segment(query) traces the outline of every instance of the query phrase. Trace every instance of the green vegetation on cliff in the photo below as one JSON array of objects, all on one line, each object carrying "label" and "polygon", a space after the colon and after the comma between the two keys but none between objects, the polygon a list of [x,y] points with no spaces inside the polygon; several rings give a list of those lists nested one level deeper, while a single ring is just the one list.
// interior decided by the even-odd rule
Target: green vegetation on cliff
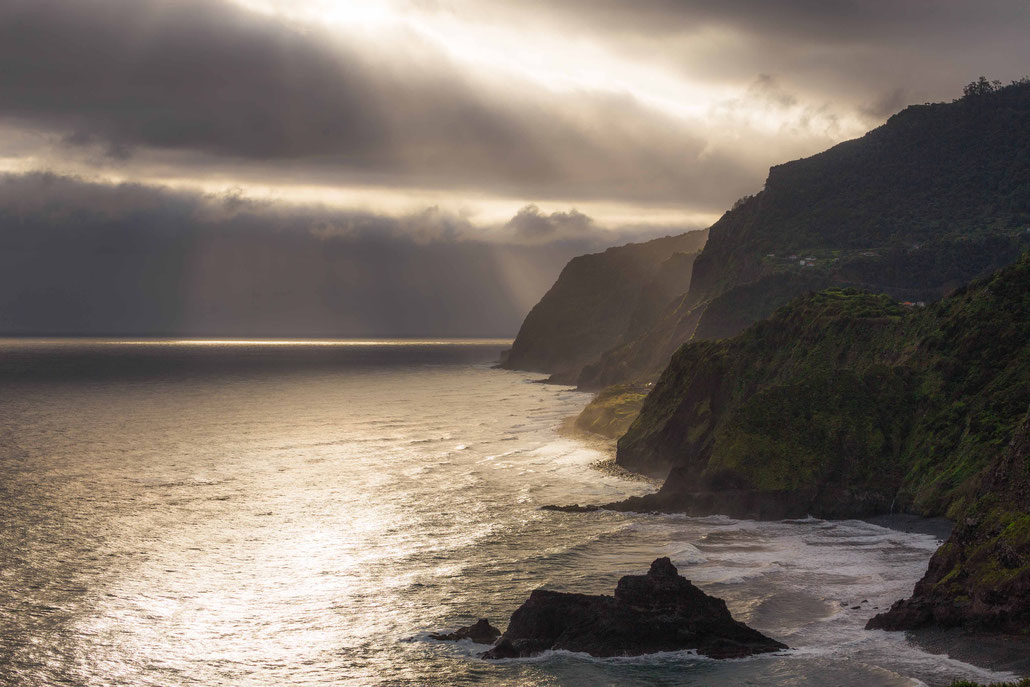
[{"label": "green vegetation on cliff", "polygon": [[916,586],[912,598],[894,604],[890,610],[870,620],[868,628],[897,630],[918,628],[926,625],[957,626],[1030,634],[1030,410],[1008,448],[980,478],[973,499],[967,506],[963,517],[947,542],[935,553],[923,578]]},{"label": "green vegetation on cliff", "polygon": [[[1017,263],[926,308],[904,307],[886,296],[836,288],[801,297],[733,339],[691,342],[678,351],[643,405],[640,415],[619,442],[618,463],[629,469],[669,477],[659,494],[649,498],[653,507],[700,512],[716,512],[763,517],[813,514],[830,517],[871,514],[893,510],[956,517],[970,508],[977,477],[1009,442],[1030,400],[1030,252]],[[724,504],[721,495],[735,495]]]},{"label": "green vegetation on cliff", "polygon": [[958,523],[949,540],[938,550],[913,595],[870,621],[869,628],[896,630],[932,625],[1030,634],[1030,250],[1018,262],[926,308],[905,307],[886,296],[836,288],[801,297],[733,339],[687,343],[677,352],[619,445],[617,463],[632,470],[669,474],[659,493],[610,506],[622,509],[654,509],[765,518],[804,516],[851,517],[898,511],[947,516]]},{"label": "green vegetation on cliff", "polygon": [[527,316],[504,363],[504,367],[552,373],[556,381],[574,382],[583,366],[594,361],[602,352],[648,328],[669,302],[687,291],[694,258],[707,239],[707,231],[693,231],[686,234],[608,249],[601,253],[579,256],[568,263],[554,285]]}]

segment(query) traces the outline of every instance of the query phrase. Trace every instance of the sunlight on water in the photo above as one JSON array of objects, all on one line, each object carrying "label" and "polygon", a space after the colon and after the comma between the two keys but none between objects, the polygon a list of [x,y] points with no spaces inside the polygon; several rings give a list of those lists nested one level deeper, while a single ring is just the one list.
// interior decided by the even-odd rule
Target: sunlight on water
[{"label": "sunlight on water", "polygon": [[[651,489],[589,469],[601,450],[556,431],[590,396],[563,387],[531,383],[540,377],[491,369],[504,342],[301,345],[161,342],[161,347],[91,342],[0,342],[0,683],[7,685],[63,684],[204,685],[558,685],[942,685],[959,676],[990,680],[1006,677],[923,652],[898,635],[861,629],[869,615],[910,591],[938,542],[930,536],[898,533],[863,522],[802,521],[773,523],[604,512],[573,514],[539,511],[541,504],[610,501]],[[684,575],[725,600],[737,617],[796,648],[785,655],[719,663],[685,653],[604,661],[560,652],[525,661],[488,663],[474,657],[484,646],[435,642],[427,634],[487,617],[500,627],[534,587],[609,594],[622,574],[641,573],[662,554],[670,556]]]}]

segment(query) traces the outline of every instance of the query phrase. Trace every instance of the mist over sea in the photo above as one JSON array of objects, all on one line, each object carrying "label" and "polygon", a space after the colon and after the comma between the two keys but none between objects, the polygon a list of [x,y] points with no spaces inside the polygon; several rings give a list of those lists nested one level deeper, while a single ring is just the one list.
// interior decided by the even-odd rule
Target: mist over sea
[{"label": "mist over sea", "polygon": [[[862,630],[870,615],[909,593],[939,542],[934,535],[905,533],[858,521],[757,522],[610,512],[570,514],[538,510],[541,505],[613,501],[653,488],[589,468],[607,455],[603,446],[559,430],[590,398],[566,387],[533,383],[541,376],[491,369],[506,341],[274,343],[65,340],[0,342],[0,684],[5,685],[842,685],[846,686],[941,685],[962,677],[988,681],[1011,677],[925,652],[900,634]],[[491,663],[475,658],[483,646],[435,642],[427,634],[487,618],[500,629],[533,588],[610,594],[623,574],[642,574],[657,556],[670,556],[683,575],[726,602],[736,618],[795,648],[785,654],[719,662],[682,652],[638,658],[600,659],[559,652],[532,659]]]}]

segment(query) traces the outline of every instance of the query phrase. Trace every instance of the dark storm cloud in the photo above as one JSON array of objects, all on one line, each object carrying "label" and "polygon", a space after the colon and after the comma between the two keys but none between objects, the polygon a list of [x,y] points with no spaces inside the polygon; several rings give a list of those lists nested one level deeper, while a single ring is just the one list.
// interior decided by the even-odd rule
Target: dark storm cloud
[{"label": "dark storm cloud", "polygon": [[262,18],[218,3],[195,0],[12,0],[0,7],[0,57],[5,67],[0,73],[0,106],[4,115],[52,124],[65,130],[67,142],[80,145],[99,140],[122,152],[134,145],[175,148],[184,147],[254,158],[318,155],[327,141],[335,140],[337,149],[360,155],[379,144],[374,105],[368,101],[370,87],[353,55],[333,54],[307,41],[298,31],[280,28]]},{"label": "dark storm cloud", "polygon": [[[494,241],[476,239],[484,230],[461,218],[433,209],[399,218],[313,207],[291,207],[249,200],[234,193],[212,196],[130,184],[114,186],[43,174],[0,176],[0,333],[157,334],[259,336],[510,336],[571,257],[645,234],[637,228],[622,234],[595,230],[531,245],[499,226]],[[588,226],[591,220],[577,213],[557,213],[549,217],[579,217]]]},{"label": "dark storm cloud", "polygon": [[558,94],[530,88],[474,83],[436,50],[413,39],[397,54],[372,55],[311,29],[303,29],[212,0],[14,0],[0,8],[0,116],[21,126],[57,132],[66,145],[91,148],[124,160],[139,150],[191,152],[198,157],[183,166],[269,164],[250,175],[305,174],[322,182],[475,189],[540,198],[588,198],[691,201],[717,211],[726,185],[742,191],[755,183],[755,174],[728,156],[709,152],[703,165],[695,164],[707,146],[703,138],[627,96],[586,92]]},{"label": "dark storm cloud", "polygon": [[231,178],[241,182],[443,190],[457,196],[477,192],[519,199],[628,202],[717,213],[742,194],[757,191],[769,165],[818,151],[912,102],[955,97],[965,82],[981,74],[1008,80],[1030,62],[1030,4],[1019,0],[816,1],[586,0],[503,2],[459,0],[408,3],[420,12],[446,12],[474,34],[479,23],[523,31],[528,47],[539,33],[562,60],[561,46],[593,46],[602,54],[664,69],[663,76],[732,93],[684,116],[663,114],[655,99],[679,112],[677,99],[650,83],[646,98],[631,83],[603,91],[571,87],[547,88],[459,61],[441,44],[410,28],[402,40],[379,46],[353,30],[334,35],[319,27],[249,11],[222,0],[10,0],[0,3],[0,116],[7,156],[37,144],[37,160],[112,168],[129,177],[163,167],[157,176]]}]

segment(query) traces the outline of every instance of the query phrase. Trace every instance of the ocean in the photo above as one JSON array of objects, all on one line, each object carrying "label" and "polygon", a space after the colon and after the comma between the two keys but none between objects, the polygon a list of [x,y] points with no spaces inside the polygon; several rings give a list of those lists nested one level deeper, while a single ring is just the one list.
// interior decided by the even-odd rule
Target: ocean
[{"label": "ocean", "polygon": [[[988,681],[1013,677],[928,652],[901,633],[866,632],[864,621],[911,591],[940,540],[933,534],[907,533],[860,521],[752,521],[599,511],[575,514],[539,510],[541,505],[609,502],[655,488],[590,467],[610,455],[610,447],[563,430],[590,397],[567,387],[539,384],[540,375],[492,369],[506,341],[261,342],[77,340],[7,340],[0,342],[0,685],[737,685],[828,686],[944,685],[959,677]],[[793,647],[783,654],[731,661],[713,661],[685,652],[608,660],[556,651],[528,660],[486,662],[475,657],[485,646],[433,641],[428,635],[486,618],[500,628],[535,587],[609,595],[622,575],[643,573],[658,556],[669,556],[684,576],[726,602],[736,618]]]}]

